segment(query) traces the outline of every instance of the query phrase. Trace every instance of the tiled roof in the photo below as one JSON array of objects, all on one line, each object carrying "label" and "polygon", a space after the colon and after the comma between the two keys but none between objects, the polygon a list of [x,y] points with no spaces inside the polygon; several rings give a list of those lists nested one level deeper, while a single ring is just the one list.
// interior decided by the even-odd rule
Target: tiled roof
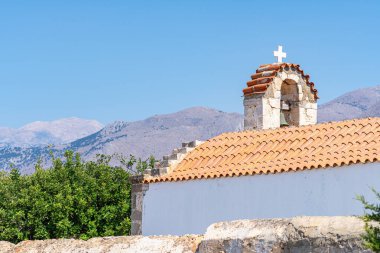
[{"label": "tiled roof", "polygon": [[211,139],[198,146],[192,151],[177,165],[171,173],[157,177],[150,176],[145,178],[146,183],[169,181],[176,181],[207,178],[229,177],[246,175],[269,174],[313,169],[379,161],[380,157],[380,118],[360,119],[298,127],[281,128],[272,130],[248,131],[225,133]]},{"label": "tiled roof", "polygon": [[314,95],[315,99],[318,99],[317,91],[314,87],[314,83],[309,80],[310,79],[309,75],[305,75],[303,71],[298,64],[284,63],[279,63],[281,64],[274,63],[276,64],[269,64],[261,65],[256,71],[256,73],[251,76],[251,80],[247,82],[247,88],[243,89],[244,96],[249,96],[254,94],[265,93],[267,89],[272,82],[276,76],[278,72],[282,72],[283,70],[288,68],[293,69],[301,74],[302,76]]}]

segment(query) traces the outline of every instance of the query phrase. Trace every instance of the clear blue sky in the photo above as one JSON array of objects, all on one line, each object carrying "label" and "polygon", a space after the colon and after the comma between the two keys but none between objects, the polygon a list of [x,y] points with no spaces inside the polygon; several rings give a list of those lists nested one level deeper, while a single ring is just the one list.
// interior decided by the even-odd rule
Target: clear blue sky
[{"label": "clear blue sky", "polygon": [[109,123],[115,120],[137,120],[156,114],[168,113],[192,106],[207,106],[230,112],[243,112],[241,91],[258,65],[275,62],[272,52],[280,43],[288,54],[287,62],[298,63],[316,84],[322,103],[350,90],[380,84],[380,1],[237,1],[96,1],[22,1],[0,1],[0,126],[18,127],[26,123],[37,120],[50,120],[73,116],[96,119],[103,123]]}]

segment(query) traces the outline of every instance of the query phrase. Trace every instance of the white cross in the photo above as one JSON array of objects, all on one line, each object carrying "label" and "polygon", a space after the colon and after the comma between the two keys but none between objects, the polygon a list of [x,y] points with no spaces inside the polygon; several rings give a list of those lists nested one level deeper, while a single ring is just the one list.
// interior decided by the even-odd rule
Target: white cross
[{"label": "white cross", "polygon": [[280,63],[282,62],[282,58],[286,58],[286,53],[281,51],[283,50],[282,49],[283,47],[279,45],[278,47],[278,51],[273,51],[274,56],[277,57],[277,62]]}]

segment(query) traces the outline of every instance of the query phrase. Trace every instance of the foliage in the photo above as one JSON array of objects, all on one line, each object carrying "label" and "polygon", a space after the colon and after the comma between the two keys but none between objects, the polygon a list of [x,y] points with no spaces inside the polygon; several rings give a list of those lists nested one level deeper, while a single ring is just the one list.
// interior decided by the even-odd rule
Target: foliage
[{"label": "foliage", "polygon": [[[362,196],[358,196],[357,199],[363,204],[365,209],[369,211],[368,213],[367,213],[362,217],[365,222],[365,230],[366,232],[364,236],[363,234],[364,245],[368,248],[375,252],[380,252],[380,226],[378,225],[380,221],[380,204],[374,204],[370,203]],[[373,189],[372,190],[374,194],[375,194],[377,199],[380,200],[380,193]]]},{"label": "foliage", "polygon": [[129,164],[128,168],[115,167],[110,165],[111,156],[99,155],[97,162],[83,162],[78,154],[74,155],[73,151],[66,151],[65,156],[65,161],[53,157],[53,163],[51,168],[44,170],[39,162],[36,166],[34,174],[21,176],[20,171],[14,168],[8,173],[0,172],[0,239],[16,243],[23,240],[58,238],[76,238],[87,239],[98,236],[106,236],[127,235],[130,230],[130,188],[129,178],[132,173],[143,173],[144,169],[151,168],[155,162],[154,158],[143,161],[132,156],[128,159],[124,158],[123,164]]},{"label": "foliage", "polygon": [[[122,155],[118,154],[114,154],[113,156],[107,156],[109,160],[115,157],[118,162],[128,171],[134,174],[140,175],[143,174],[146,169],[153,169],[156,162],[155,158],[151,155],[148,159],[144,160],[140,159],[142,158],[137,159],[132,155],[131,154],[128,158]],[[103,157],[106,155],[99,155]]]}]

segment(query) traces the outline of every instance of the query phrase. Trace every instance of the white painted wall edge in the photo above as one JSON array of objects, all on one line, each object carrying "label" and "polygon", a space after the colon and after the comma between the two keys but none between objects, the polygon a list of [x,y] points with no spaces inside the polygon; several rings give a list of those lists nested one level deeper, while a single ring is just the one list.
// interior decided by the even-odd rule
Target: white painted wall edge
[{"label": "white painted wall edge", "polygon": [[360,202],[354,198],[361,193],[371,201],[375,200],[371,188],[380,189],[380,162],[362,164],[355,164],[348,166],[264,175],[246,176],[226,178],[154,183],[150,184],[144,199],[142,229],[143,235],[159,235],[170,234],[174,235],[193,234],[203,234],[209,225],[216,222],[243,219],[270,218],[284,218],[296,216],[318,216],[361,215],[365,212]]}]

